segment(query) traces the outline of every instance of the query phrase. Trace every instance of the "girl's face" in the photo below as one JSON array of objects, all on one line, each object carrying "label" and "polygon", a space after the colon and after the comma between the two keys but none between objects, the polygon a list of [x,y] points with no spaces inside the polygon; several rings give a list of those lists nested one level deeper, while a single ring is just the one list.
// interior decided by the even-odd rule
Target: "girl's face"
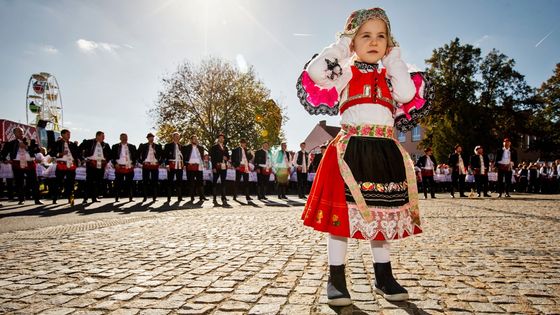
[{"label": "girl's face", "polygon": [[351,51],[355,52],[359,61],[370,63],[376,63],[383,58],[386,54],[389,42],[388,37],[386,23],[379,19],[371,19],[360,26],[350,46]]}]

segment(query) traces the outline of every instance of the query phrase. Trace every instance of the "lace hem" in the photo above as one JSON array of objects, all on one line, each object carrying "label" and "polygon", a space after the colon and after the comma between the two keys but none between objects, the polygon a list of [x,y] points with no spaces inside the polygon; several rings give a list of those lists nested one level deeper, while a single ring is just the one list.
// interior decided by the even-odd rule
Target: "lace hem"
[{"label": "lace hem", "polygon": [[398,239],[402,238],[406,235],[414,235],[415,220],[413,216],[416,211],[413,211],[411,204],[409,203],[397,208],[392,208],[370,207],[369,210],[373,219],[371,222],[365,221],[358,207],[354,204],[348,204],[348,210],[350,230],[350,237],[352,237],[359,231],[365,239],[373,240],[377,238],[378,234],[381,233],[385,240]]}]

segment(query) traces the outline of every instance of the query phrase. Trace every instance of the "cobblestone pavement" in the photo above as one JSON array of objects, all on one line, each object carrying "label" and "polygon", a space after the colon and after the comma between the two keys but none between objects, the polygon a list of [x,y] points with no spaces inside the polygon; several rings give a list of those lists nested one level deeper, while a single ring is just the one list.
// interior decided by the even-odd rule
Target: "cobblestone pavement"
[{"label": "cobblestone pavement", "polygon": [[[421,200],[424,234],[393,243],[392,256],[396,277],[410,292],[410,302],[391,304],[372,292],[373,274],[372,259],[367,242],[351,240],[348,259],[348,281],[355,306],[334,309],[327,306],[325,291],[327,276],[325,235],[303,227],[299,219],[303,205],[292,200],[289,204],[277,201],[267,206],[261,203],[213,208],[209,201],[199,208],[189,204],[166,206],[118,208],[109,203],[76,211],[61,207],[43,209],[35,214],[32,209],[21,212],[5,203],[0,210],[0,224],[5,232],[0,234],[0,313],[29,314],[216,314],[224,313],[257,314],[346,314],[531,313],[560,314],[560,196],[538,196],[516,195],[511,199],[449,199]],[[50,223],[24,225],[21,221]],[[52,219],[57,216],[65,219],[56,224]]]}]

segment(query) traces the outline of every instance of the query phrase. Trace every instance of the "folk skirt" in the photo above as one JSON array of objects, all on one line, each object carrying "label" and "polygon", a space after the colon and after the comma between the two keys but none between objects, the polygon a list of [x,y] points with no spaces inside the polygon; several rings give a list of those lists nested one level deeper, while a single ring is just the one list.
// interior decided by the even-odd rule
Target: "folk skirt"
[{"label": "folk skirt", "polygon": [[304,224],[317,230],[339,236],[372,240],[387,240],[400,239],[422,232],[418,204],[418,194],[413,163],[405,149],[393,138],[393,126],[365,125],[343,125],[339,134],[329,145],[319,165],[302,217]]}]

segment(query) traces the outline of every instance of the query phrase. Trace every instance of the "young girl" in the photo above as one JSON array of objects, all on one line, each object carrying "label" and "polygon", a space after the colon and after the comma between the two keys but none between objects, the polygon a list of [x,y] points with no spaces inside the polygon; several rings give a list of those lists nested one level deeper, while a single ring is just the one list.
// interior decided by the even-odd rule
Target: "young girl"
[{"label": "young girl", "polygon": [[[408,292],[393,277],[390,260],[390,240],[401,239],[421,232],[418,205],[418,195],[413,163],[408,154],[393,136],[394,115],[399,104],[426,103],[421,96],[424,86],[420,86],[412,80],[406,65],[400,58],[400,49],[392,36],[389,20],[383,9],[375,8],[352,12],[338,41],[326,48],[309,62],[298,81],[298,96],[302,104],[312,114],[341,114],[341,130],[329,145],[320,164],[302,216],[305,225],[328,234],[328,252],[329,276],[327,288],[328,301],[330,305],[343,306],[352,304],[346,285],[345,266],[348,237],[370,240],[374,261],[375,285],[376,291],[390,301],[402,301],[408,299]],[[381,60],[383,68],[378,65]]]}]

